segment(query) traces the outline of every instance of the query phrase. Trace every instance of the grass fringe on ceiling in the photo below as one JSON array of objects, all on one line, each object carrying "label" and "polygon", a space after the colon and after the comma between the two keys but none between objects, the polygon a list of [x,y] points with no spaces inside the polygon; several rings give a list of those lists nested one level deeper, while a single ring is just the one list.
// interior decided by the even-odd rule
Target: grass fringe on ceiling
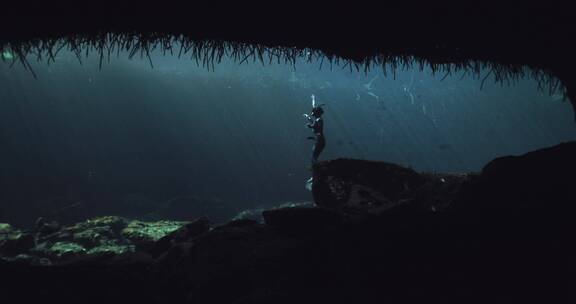
[{"label": "grass fringe on ceiling", "polygon": [[163,53],[193,60],[200,66],[212,70],[225,56],[240,64],[250,61],[265,64],[280,63],[295,65],[297,60],[303,59],[310,62],[320,62],[320,68],[327,65],[358,72],[366,72],[375,67],[380,67],[385,75],[395,77],[397,70],[417,67],[421,70],[429,66],[433,74],[443,74],[442,80],[451,75],[462,72],[462,77],[469,76],[481,79],[481,88],[491,75],[497,84],[509,85],[524,77],[532,77],[538,82],[538,89],[551,95],[560,92],[567,98],[567,92],[561,81],[550,72],[541,69],[520,64],[509,64],[483,60],[476,60],[443,56],[441,63],[431,56],[393,52],[376,54],[359,61],[343,58],[333,54],[328,54],[320,50],[291,47],[274,47],[257,44],[230,41],[212,40],[195,40],[184,35],[154,34],[111,33],[92,35],[71,35],[61,38],[48,38],[0,44],[0,59],[12,66],[17,62],[37,77],[29,61],[34,60],[49,64],[55,62],[59,52],[65,49],[74,53],[81,65],[88,55],[96,53],[99,58],[99,66],[112,57],[127,52],[130,59],[136,56],[147,58],[153,68],[153,63],[150,55],[152,51],[159,50]]}]

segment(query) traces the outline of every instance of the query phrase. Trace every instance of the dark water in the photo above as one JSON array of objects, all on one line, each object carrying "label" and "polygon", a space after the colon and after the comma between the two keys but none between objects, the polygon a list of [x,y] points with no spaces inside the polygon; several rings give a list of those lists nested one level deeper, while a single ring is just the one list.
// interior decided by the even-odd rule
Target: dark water
[{"label": "dark water", "polygon": [[38,216],[54,217],[62,221],[75,221],[95,215],[111,214],[147,218],[194,218],[205,213],[216,221],[224,221],[243,209],[275,206],[286,202],[311,200],[305,188],[312,145],[302,114],[310,111],[310,95],[315,94],[319,103],[325,103],[325,131],[327,147],[320,159],[347,157],[388,161],[426,171],[459,172],[478,171],[489,161],[498,156],[521,153],[575,139],[576,129],[569,103],[539,91],[535,80],[523,79],[510,86],[495,84],[489,77],[481,90],[481,77],[432,75],[429,70],[406,70],[385,76],[379,67],[363,73],[324,64],[320,71],[318,62],[290,65],[247,62],[240,65],[225,59],[213,71],[197,65],[193,60],[153,54],[153,69],[147,59],[128,59],[125,53],[98,68],[98,56],[89,56],[81,65],[72,53],[62,52],[53,64],[32,63],[37,79],[17,64],[10,68],[10,60],[0,65],[0,221],[29,226]]}]

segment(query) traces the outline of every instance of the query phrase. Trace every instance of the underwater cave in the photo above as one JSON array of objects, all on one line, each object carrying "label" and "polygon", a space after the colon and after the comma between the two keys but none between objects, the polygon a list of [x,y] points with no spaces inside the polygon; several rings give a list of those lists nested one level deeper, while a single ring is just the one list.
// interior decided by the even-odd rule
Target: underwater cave
[{"label": "underwater cave", "polygon": [[[576,171],[574,49],[567,39],[576,30],[569,11],[526,5],[523,10],[502,6],[499,11],[483,12],[454,7],[449,11],[433,4],[418,11],[391,4],[385,18],[377,12],[334,11],[340,14],[320,14],[312,8],[291,17],[226,13],[189,18],[186,12],[163,13],[162,8],[125,15],[120,4],[115,12],[104,14],[97,10],[55,18],[50,13],[0,14],[0,236],[0,297],[21,302],[56,301],[63,303],[284,303],[412,301],[514,301],[539,298],[548,301],[569,298],[576,271],[572,241],[574,203],[572,183]],[[320,135],[327,143],[318,160],[311,162],[313,144],[319,145]],[[318,104],[324,113],[315,117]]]},{"label": "underwater cave", "polygon": [[[157,49],[145,55],[124,51],[102,58],[89,46],[76,52],[56,44],[60,51],[46,62],[29,55],[24,66],[9,50],[4,51],[4,63],[1,67],[3,158],[2,179],[3,221],[31,227],[38,217],[50,218],[69,225],[96,216],[115,215],[154,220],[185,220],[206,216],[221,224],[247,209],[265,209],[292,202],[311,201],[310,193],[303,184],[308,179],[312,141],[306,138],[311,134],[301,114],[311,111],[310,95],[315,95],[319,103],[324,103],[327,145],[321,156],[322,160],[345,158],[391,162],[420,171],[463,174],[480,171],[492,158],[515,155],[573,140],[576,134],[570,106],[559,88],[551,92],[525,68],[519,76],[501,80],[487,65],[474,72],[448,65],[432,66],[408,60],[402,65],[373,63],[362,69],[353,68],[350,62],[330,62],[324,55],[305,50],[294,56],[290,62],[274,55],[277,50],[264,51],[265,60],[248,54],[243,60],[233,60],[231,48],[216,62],[202,64],[183,53],[173,54]],[[170,49],[184,48],[176,43]]]}]

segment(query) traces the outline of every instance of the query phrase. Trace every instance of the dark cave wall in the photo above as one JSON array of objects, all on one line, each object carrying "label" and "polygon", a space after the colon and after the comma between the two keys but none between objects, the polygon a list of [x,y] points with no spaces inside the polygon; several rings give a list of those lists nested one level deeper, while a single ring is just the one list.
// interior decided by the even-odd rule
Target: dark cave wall
[{"label": "dark cave wall", "polygon": [[574,113],[574,119],[576,124],[576,64],[568,64],[564,66],[555,73],[561,81],[564,86],[566,94],[571,103]]}]

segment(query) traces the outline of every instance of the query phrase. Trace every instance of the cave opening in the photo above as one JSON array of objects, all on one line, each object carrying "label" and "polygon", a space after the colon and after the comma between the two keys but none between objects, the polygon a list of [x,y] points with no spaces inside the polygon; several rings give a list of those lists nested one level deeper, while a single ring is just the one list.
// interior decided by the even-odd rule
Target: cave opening
[{"label": "cave opening", "polygon": [[312,143],[302,115],[310,111],[312,94],[324,105],[327,146],[320,159],[350,158],[390,162],[425,172],[462,173],[477,172],[495,157],[519,154],[573,140],[576,129],[570,107],[554,78],[550,89],[527,67],[515,68],[516,77],[504,78],[490,65],[460,66],[447,64],[433,65],[413,59],[397,58],[359,64],[324,55],[313,50],[269,50],[258,48],[242,52],[211,52],[216,46],[195,47],[177,44],[157,49],[140,48],[111,50],[112,55],[89,48],[64,48],[55,53],[47,52],[26,55],[24,62],[16,49],[4,49],[0,66],[1,110],[2,167],[3,207],[0,220],[26,226],[39,217],[55,217],[64,222],[72,222],[95,216],[111,214],[148,219],[188,219],[206,214],[217,222],[224,222],[245,209],[264,209],[288,203],[303,203],[312,199],[303,184],[310,175],[309,166]]},{"label": "cave opening", "polygon": [[[550,4],[499,5],[420,3],[374,5],[361,3],[251,6],[243,2],[204,8],[200,3],[147,5],[121,2],[113,5],[25,7],[4,3],[0,16],[0,295],[15,302],[103,303],[267,303],[370,302],[401,299],[408,302],[484,299],[564,299],[573,297],[576,250],[573,245],[574,181],[576,169],[573,110],[576,105],[574,9]],[[312,94],[324,107],[326,148],[310,171],[311,133],[302,114],[310,111]],[[304,185],[312,172],[312,192]]]}]

